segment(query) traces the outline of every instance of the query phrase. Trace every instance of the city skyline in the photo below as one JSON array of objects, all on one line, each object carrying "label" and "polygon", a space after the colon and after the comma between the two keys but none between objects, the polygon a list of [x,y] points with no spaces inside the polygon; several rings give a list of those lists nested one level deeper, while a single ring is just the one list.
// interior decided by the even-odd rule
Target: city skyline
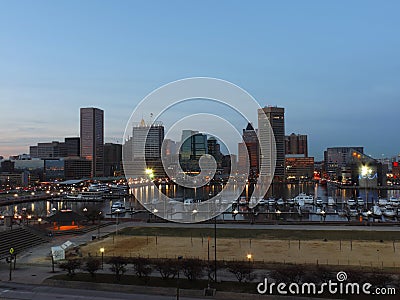
[{"label": "city skyline", "polygon": [[65,136],[79,136],[79,127],[76,122],[78,107],[98,106],[106,111],[105,142],[121,142],[126,123],[135,105],[151,91],[166,83],[186,77],[199,76],[219,77],[237,84],[252,94],[262,105],[275,105],[286,108],[286,133],[303,133],[309,136],[309,154],[321,160],[323,151],[327,147],[350,145],[363,145],[367,154],[377,157],[398,155],[400,147],[400,141],[394,139],[397,115],[395,108],[400,94],[398,53],[400,52],[399,21],[396,14],[400,5],[397,1],[376,2],[364,1],[348,3],[345,7],[340,3],[325,4],[314,0],[303,3],[229,3],[229,13],[225,3],[202,2],[195,7],[181,2],[155,2],[147,3],[121,2],[117,5],[96,2],[96,14],[92,14],[93,2],[81,3],[77,9],[77,2],[59,3],[41,1],[42,5],[25,2],[23,12],[20,5],[10,2],[4,3],[0,23],[6,30],[0,33],[3,46],[0,50],[0,93],[2,116],[0,123],[0,155],[5,157],[25,152],[26,147],[38,141],[60,140]]}]

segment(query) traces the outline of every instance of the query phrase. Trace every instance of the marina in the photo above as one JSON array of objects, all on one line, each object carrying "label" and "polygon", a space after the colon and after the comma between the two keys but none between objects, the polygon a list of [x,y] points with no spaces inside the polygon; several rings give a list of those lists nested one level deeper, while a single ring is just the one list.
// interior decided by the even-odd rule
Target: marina
[{"label": "marina", "polygon": [[[247,185],[242,195],[237,199],[220,199],[209,209],[216,209],[225,211],[217,219],[221,221],[276,222],[343,222],[358,221],[395,223],[400,219],[399,190],[338,189],[335,185],[321,185],[313,183],[279,185],[273,186],[270,190],[270,195],[258,200],[251,197],[253,185]],[[106,189],[104,185],[96,185],[89,189],[48,193],[44,192],[33,196],[13,197],[13,199],[1,199],[0,204],[0,216],[10,212],[18,216],[30,215],[32,219],[49,216],[56,211],[67,208],[79,213],[89,208],[99,210],[106,218],[114,218],[117,212],[119,218],[132,218],[147,219],[154,218],[158,211],[163,209],[168,210],[172,221],[188,218],[192,221],[196,221],[196,214],[201,214],[200,203],[221,192],[223,188],[222,184],[209,185],[195,189],[184,189],[173,184],[160,184],[156,187],[152,185],[143,185],[135,187],[129,191],[122,186]],[[134,194],[145,200],[143,205],[137,200]]]}]

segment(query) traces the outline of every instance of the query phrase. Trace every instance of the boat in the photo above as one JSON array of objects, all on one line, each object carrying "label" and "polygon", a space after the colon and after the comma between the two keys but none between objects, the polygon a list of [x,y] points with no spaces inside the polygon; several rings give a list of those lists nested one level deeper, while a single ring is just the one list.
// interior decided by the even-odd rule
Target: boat
[{"label": "boat", "polygon": [[336,203],[333,197],[328,197],[328,206],[332,206],[336,205]]},{"label": "boat", "polygon": [[386,206],[388,203],[387,199],[383,198],[379,198],[378,201],[378,205],[381,206]]},{"label": "boat", "polygon": [[318,206],[322,206],[323,204],[323,200],[319,197],[318,197],[315,202],[316,205]]},{"label": "boat", "polygon": [[353,199],[347,199],[346,203],[347,203],[348,206],[354,206],[356,203],[357,202]]},{"label": "boat", "polygon": [[258,205],[262,205],[260,206],[265,205],[268,203],[266,199],[261,199],[258,203]]},{"label": "boat", "polygon": [[279,198],[276,202],[276,204],[281,206],[284,205],[284,200],[281,198]]},{"label": "boat", "polygon": [[364,202],[363,198],[359,197],[357,197],[357,205],[360,206],[364,206],[365,203]]},{"label": "boat", "polygon": [[126,212],[126,209],[123,203],[118,201],[116,202],[114,202],[111,207],[111,212],[112,214],[116,213],[117,214],[121,214]]},{"label": "boat", "polygon": [[86,202],[98,202],[103,201],[103,194],[102,192],[86,191],[84,192],[75,193],[67,194],[66,196],[66,200],[70,200]]},{"label": "boat", "polygon": [[305,205],[303,204],[314,204],[314,197],[310,195],[306,195],[305,193],[301,193],[293,199],[295,200],[295,201],[298,205],[303,206]]},{"label": "boat", "polygon": [[379,206],[375,205],[372,208],[371,213],[373,217],[380,217],[382,216],[382,212]]},{"label": "boat", "polygon": [[185,206],[194,204],[194,199],[188,198],[189,199],[185,199],[183,203]]},{"label": "boat", "polygon": [[288,200],[287,198],[287,204],[291,206],[293,206],[295,204],[295,200],[293,198],[289,198]]},{"label": "boat", "polygon": [[396,212],[393,207],[389,206],[387,206],[382,209],[382,214],[387,218],[394,218],[396,216]]},{"label": "boat", "polygon": [[276,202],[274,198],[269,198],[268,200],[268,204],[269,206],[273,206],[277,203]]},{"label": "boat", "polygon": [[109,186],[105,184],[90,184],[88,188],[88,191],[93,192],[109,192],[110,190]]},{"label": "boat", "polygon": [[389,199],[389,203],[391,206],[395,206],[395,207],[399,206],[399,199],[395,197],[390,197]]}]

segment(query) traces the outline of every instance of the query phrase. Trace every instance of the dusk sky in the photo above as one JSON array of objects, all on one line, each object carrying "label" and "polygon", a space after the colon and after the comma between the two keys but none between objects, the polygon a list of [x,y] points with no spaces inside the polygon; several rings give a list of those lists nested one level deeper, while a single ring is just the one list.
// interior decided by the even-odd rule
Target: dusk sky
[{"label": "dusk sky", "polygon": [[400,144],[398,122],[400,95],[400,1],[139,1],[0,1],[0,156],[28,153],[30,145],[79,135],[79,107],[93,106],[105,109],[105,134],[107,142],[121,142],[125,127],[136,104],[153,90],[169,82],[188,77],[206,76],[224,79],[238,85],[252,94],[261,105],[276,105],[286,108],[286,133],[300,133],[309,135],[309,154],[321,159],[325,148],[335,146],[365,146],[365,152],[377,158],[400,154]]}]

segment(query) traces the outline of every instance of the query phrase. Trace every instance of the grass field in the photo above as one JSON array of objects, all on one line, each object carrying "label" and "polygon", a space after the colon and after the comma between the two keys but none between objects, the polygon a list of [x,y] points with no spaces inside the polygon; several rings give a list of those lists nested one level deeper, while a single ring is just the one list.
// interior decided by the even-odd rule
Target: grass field
[{"label": "grass field", "polygon": [[[336,231],[313,231],[218,229],[217,234],[217,260],[246,260],[247,254],[252,253],[252,260],[267,263],[288,263],[370,267],[381,268],[400,268],[400,262],[398,258],[400,251],[400,243],[393,239],[399,234],[394,232]],[[106,256],[120,255],[125,256],[141,256],[153,258],[174,258],[180,255],[199,258],[207,260],[210,254],[210,259],[214,259],[214,248],[213,229],[158,228],[140,228],[132,227],[120,231],[117,237],[111,236],[101,240],[94,241],[85,246],[81,247],[81,251],[84,256],[90,255],[94,256],[99,255],[99,248],[104,247]]]}]

